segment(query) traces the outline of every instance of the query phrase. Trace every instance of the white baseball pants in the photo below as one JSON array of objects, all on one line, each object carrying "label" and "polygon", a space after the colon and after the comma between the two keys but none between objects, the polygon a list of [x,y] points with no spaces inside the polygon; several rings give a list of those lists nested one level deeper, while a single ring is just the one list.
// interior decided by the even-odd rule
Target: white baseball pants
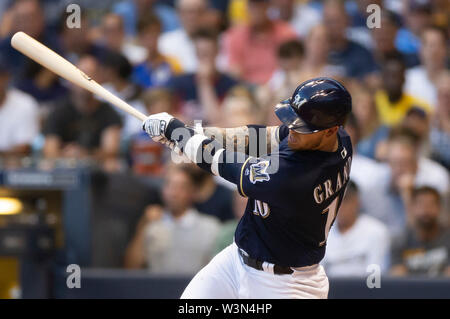
[{"label": "white baseball pants", "polygon": [[322,266],[318,264],[311,266],[299,268],[293,268],[293,274],[279,275],[255,269],[244,264],[239,254],[237,245],[233,243],[218,254],[201,270],[197,274],[191,281],[183,293],[180,299],[236,299],[240,298],[247,299],[292,299],[297,298],[306,299],[327,298],[329,286],[328,279]]}]

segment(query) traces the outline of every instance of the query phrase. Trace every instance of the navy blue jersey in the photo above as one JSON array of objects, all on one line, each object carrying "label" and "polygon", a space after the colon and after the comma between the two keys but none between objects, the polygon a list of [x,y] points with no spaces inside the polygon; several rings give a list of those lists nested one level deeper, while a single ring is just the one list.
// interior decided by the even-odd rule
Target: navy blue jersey
[{"label": "navy blue jersey", "polygon": [[240,221],[235,234],[235,243],[253,258],[284,266],[301,267],[319,263],[325,255],[326,237],[330,228],[333,223],[342,200],[349,177],[352,154],[352,147],[350,139],[344,130],[340,129],[338,134],[339,146],[337,152],[309,151],[294,151],[288,147],[288,129],[282,125],[279,130],[280,142],[278,151],[266,156],[255,159],[250,156],[242,167],[238,189],[241,195],[249,197],[244,216]]},{"label": "navy blue jersey", "polygon": [[[169,122],[166,132],[166,137],[177,142],[179,147],[188,158],[202,168],[237,185],[240,194],[249,198],[244,215],[238,225],[235,235],[235,243],[253,258],[282,266],[293,267],[302,267],[319,263],[324,256],[327,235],[335,219],[349,179],[352,156],[352,147],[350,138],[342,128],[338,132],[338,148],[336,152],[313,151],[293,151],[288,145],[288,128],[283,125],[278,128],[279,145],[268,155],[260,156],[258,148],[254,157],[224,149],[221,144],[188,128],[179,119]],[[254,141],[250,136],[249,144],[254,145],[267,144],[258,137]],[[179,129],[185,130],[182,132],[174,133]],[[264,127],[260,127],[266,133]]]}]

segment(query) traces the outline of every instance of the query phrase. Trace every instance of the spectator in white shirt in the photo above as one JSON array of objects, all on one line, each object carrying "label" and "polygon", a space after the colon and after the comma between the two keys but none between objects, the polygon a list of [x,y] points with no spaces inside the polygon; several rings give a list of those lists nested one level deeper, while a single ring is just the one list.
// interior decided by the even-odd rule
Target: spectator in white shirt
[{"label": "spectator in white shirt", "polygon": [[382,272],[387,271],[389,266],[390,242],[389,233],[386,227],[380,222],[374,218],[360,213],[360,204],[358,194],[358,188],[354,182],[350,181],[347,187],[346,194],[341,205],[335,224],[330,231],[327,241],[327,248],[325,258],[322,262],[328,275],[331,276],[366,276],[368,266],[374,264],[380,267]]},{"label": "spectator in white shirt", "polygon": [[420,58],[422,65],[412,68],[406,72],[405,91],[412,95],[420,98],[428,102],[431,106],[435,107],[437,102],[437,92],[436,88],[437,80],[442,72],[445,71],[447,62],[447,40],[448,38],[445,30],[434,26],[425,29],[422,34],[422,42],[420,50]]},{"label": "spectator in white shirt", "polygon": [[11,88],[9,85],[10,76],[6,62],[0,59],[0,156],[17,155],[24,155],[30,152],[33,139],[39,134],[39,112],[37,102],[29,95],[16,89]]},{"label": "spectator in white shirt", "polygon": [[181,63],[182,69],[186,72],[194,72],[197,67],[197,59],[194,44],[191,37],[197,30],[203,26],[206,12],[207,12],[207,2],[204,0],[176,0],[176,9],[181,21],[182,28],[172,31],[163,33],[159,40],[158,47],[159,51],[164,55],[173,56]]},{"label": "spectator in white shirt", "polygon": [[206,265],[213,256],[215,241],[220,229],[220,223],[217,218],[199,213],[193,206],[195,195],[194,171],[192,164],[182,164],[169,167],[162,191],[162,195],[164,206],[150,206],[145,212],[137,226],[136,232],[126,251],[125,268],[140,268],[146,266],[149,271],[154,274],[177,274],[192,275]]},{"label": "spectator in white shirt", "polygon": [[376,178],[371,190],[370,197],[368,197],[364,204],[367,213],[385,223],[388,227],[393,237],[399,235],[404,229],[408,221],[406,211],[406,205],[410,199],[411,193],[414,187],[425,186],[429,186],[436,189],[443,195],[447,193],[449,189],[449,176],[447,170],[437,163],[420,155],[420,146],[418,136],[410,130],[403,128],[398,128],[391,131],[387,142],[386,157],[387,164],[384,169]]}]

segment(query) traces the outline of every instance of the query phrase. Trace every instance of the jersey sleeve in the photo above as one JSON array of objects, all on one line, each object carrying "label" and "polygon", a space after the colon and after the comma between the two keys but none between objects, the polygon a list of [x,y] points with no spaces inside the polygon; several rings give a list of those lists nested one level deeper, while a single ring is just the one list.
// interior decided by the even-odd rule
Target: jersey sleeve
[{"label": "jersey sleeve", "polygon": [[236,185],[239,192],[242,196],[268,201],[268,197],[280,192],[280,186],[284,184],[280,182],[281,176],[280,170],[281,166],[278,155],[269,155],[262,157],[255,157],[242,153],[234,152],[225,150],[220,143],[201,134],[196,134],[192,129],[188,128],[179,120],[174,120],[168,126],[166,133],[166,137],[173,141],[176,141],[180,149],[189,160],[196,164],[201,168],[215,175],[219,176]]},{"label": "jersey sleeve", "polygon": [[[241,196],[247,197],[260,200],[267,202],[271,202],[273,198],[279,199],[283,192],[282,187],[285,183],[282,182],[283,178],[283,166],[278,156],[267,156],[258,158],[248,157],[242,165],[241,165],[238,179],[236,183],[239,192]],[[225,164],[222,169],[223,172],[229,168]]]}]

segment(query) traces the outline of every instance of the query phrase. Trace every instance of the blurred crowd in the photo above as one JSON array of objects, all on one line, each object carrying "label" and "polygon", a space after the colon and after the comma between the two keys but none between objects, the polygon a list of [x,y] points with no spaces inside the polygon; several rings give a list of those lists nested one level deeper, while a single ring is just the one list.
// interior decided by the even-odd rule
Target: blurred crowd
[{"label": "blurred crowd", "polygon": [[[365,276],[368,264],[379,265],[383,273],[395,275],[450,275],[449,171],[450,167],[450,83],[449,60],[450,3],[446,0],[174,0],[117,0],[103,1],[16,0],[0,2],[0,154],[2,169],[22,167],[24,158],[37,158],[41,169],[53,168],[61,162],[73,160],[88,162],[109,173],[123,172],[145,178],[162,180],[160,204],[149,205],[141,215],[124,253],[124,266],[128,268],[147,268],[153,273],[196,273],[214,254],[233,241],[233,232],[246,204],[234,188],[188,164],[170,165],[170,152],[143,134],[140,121],[106,103],[88,92],[61,79],[13,49],[10,44],[11,35],[22,30],[62,55],[95,80],[145,114],[167,112],[191,125],[198,120],[205,126],[234,127],[250,124],[280,125],[272,110],[278,102],[289,97],[298,84],[313,77],[328,76],[341,80],[353,96],[353,111],[346,125],[354,146],[350,186],[328,240],[327,255],[323,262],[330,276]],[[379,25],[369,29],[367,21],[375,18],[367,8],[371,3],[380,6]],[[78,2],[81,8],[79,21],[66,6]]]}]

